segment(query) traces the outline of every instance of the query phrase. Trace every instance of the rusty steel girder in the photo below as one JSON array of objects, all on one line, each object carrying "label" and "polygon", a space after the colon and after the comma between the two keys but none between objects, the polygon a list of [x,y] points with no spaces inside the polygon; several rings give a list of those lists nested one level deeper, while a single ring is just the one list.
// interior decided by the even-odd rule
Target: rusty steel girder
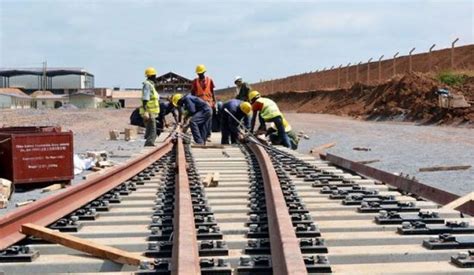
[{"label": "rusty steel girder", "polygon": [[406,178],[372,167],[328,153],[325,157],[327,161],[328,161],[335,165],[343,168],[377,180],[397,188],[401,190],[421,197],[430,200],[439,204],[444,205],[459,198],[458,195],[421,183],[417,181]]},{"label": "rusty steel girder", "polygon": [[175,203],[173,223],[173,243],[171,265],[171,274],[188,274],[196,275],[201,274],[200,267],[197,239],[191,193],[188,176],[186,168],[186,161],[183,140],[179,133],[176,140],[176,152],[177,174],[175,188]]},{"label": "rusty steel girder", "polygon": [[70,187],[65,190],[43,198],[28,205],[11,212],[0,219],[0,251],[12,245],[26,237],[26,236],[20,233],[21,225],[27,223],[32,223],[37,225],[46,226],[70,213],[78,209],[114,188],[143,170],[154,162],[158,160],[172,149],[173,144],[170,136],[159,147],[142,156],[136,158],[125,164],[117,166],[102,175],[90,179],[76,185]]},{"label": "rusty steel girder", "polygon": [[263,178],[269,230],[272,264],[273,274],[307,274],[307,272],[299,244],[283,194],[279,180],[270,158],[266,151],[260,146],[254,143],[249,143],[249,147],[256,157],[261,169]]}]

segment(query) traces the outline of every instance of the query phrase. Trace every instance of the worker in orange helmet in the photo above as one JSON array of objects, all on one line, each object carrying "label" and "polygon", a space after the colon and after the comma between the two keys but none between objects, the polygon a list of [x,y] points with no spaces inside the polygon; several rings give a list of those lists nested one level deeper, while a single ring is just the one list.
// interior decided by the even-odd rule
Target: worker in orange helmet
[{"label": "worker in orange helmet", "polygon": [[213,118],[209,121],[207,126],[208,128],[208,134],[207,139],[210,139],[211,134],[212,130],[212,125],[214,120],[217,115],[217,111],[216,100],[214,92],[215,85],[211,77],[205,75],[207,70],[205,65],[201,64],[196,66],[196,70],[195,71],[198,77],[195,78],[192,83],[191,94],[195,96],[200,98],[209,104],[213,111]]}]

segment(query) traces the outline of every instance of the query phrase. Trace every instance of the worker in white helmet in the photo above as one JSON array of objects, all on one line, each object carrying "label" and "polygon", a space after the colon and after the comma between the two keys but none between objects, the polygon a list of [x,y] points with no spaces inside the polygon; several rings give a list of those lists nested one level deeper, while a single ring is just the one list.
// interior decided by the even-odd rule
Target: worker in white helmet
[{"label": "worker in white helmet", "polygon": [[248,83],[244,82],[243,81],[241,76],[236,76],[234,82],[234,83],[236,86],[236,99],[238,99],[244,101],[248,101],[248,94],[251,89],[251,88]]}]

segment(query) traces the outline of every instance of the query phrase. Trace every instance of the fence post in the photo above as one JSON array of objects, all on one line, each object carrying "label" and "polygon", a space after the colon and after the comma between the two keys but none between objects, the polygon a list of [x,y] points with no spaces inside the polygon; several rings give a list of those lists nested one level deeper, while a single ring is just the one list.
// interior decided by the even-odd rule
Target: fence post
[{"label": "fence post", "polygon": [[383,59],[384,55],[382,55],[378,60],[378,80],[380,84],[381,82],[381,60]]},{"label": "fence post", "polygon": [[455,69],[454,60],[454,51],[455,43],[460,39],[458,38],[457,38],[452,42],[451,47],[451,68],[454,69]]},{"label": "fence post", "polygon": [[347,65],[346,74],[346,83],[349,84],[349,68],[351,64],[350,61]]},{"label": "fence post", "polygon": [[431,72],[432,70],[432,52],[433,48],[437,45],[435,44],[433,44],[429,49],[429,53],[428,57],[429,63],[428,61],[429,65],[429,69],[428,72]]},{"label": "fence post", "polygon": [[394,54],[393,59],[392,70],[393,68],[393,76],[395,76],[396,72],[396,59],[399,53],[400,52],[398,52]]},{"label": "fence post", "polygon": [[359,62],[356,66],[356,82],[359,82],[359,65],[363,62]]},{"label": "fence post", "polygon": [[368,60],[367,67],[367,82],[366,84],[368,85],[370,81],[370,62],[371,62],[373,58],[371,58]]},{"label": "fence post", "polygon": [[413,72],[412,71],[412,55],[413,51],[417,48],[412,48],[409,52],[409,73]]},{"label": "fence post", "polygon": [[341,86],[340,87],[341,83],[340,79],[341,77],[341,72],[342,64],[340,64],[338,68],[338,81],[337,85],[339,89]]}]

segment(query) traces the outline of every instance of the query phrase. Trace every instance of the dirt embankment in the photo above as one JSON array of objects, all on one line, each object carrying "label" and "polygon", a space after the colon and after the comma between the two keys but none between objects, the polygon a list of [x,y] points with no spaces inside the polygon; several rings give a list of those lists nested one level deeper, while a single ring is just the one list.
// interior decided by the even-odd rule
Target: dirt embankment
[{"label": "dirt embankment", "polygon": [[[358,83],[349,88],[330,91],[290,92],[276,93],[269,96],[277,102],[282,110],[309,113],[323,113],[355,117],[360,119],[413,121],[423,124],[442,124],[474,126],[474,105],[469,108],[445,109],[438,107],[438,89],[447,86],[435,79],[426,75],[415,73],[402,76],[397,76],[381,85],[370,86]],[[469,77],[461,87],[448,87],[450,93],[463,94],[467,101],[474,102],[474,77]]]}]

